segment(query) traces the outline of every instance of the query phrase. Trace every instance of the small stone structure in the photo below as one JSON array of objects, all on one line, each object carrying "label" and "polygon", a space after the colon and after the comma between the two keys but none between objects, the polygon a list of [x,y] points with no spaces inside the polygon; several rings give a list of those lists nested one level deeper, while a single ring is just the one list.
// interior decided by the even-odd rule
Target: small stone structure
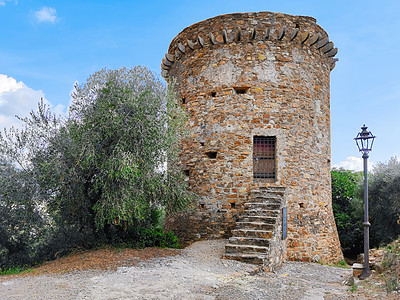
[{"label": "small stone structure", "polygon": [[331,156],[330,135],[330,72],[335,66],[337,49],[314,18],[266,12],[221,15],[192,25],[186,28],[174,38],[161,65],[163,77],[168,81],[174,80],[179,97],[188,114],[187,126],[190,131],[190,137],[183,141],[181,159],[190,186],[200,197],[193,211],[181,216],[169,219],[167,223],[182,239],[191,240],[210,238],[229,238],[225,257],[261,263],[272,268],[285,260],[316,261],[332,262],[343,259],[331,206],[330,160]]}]

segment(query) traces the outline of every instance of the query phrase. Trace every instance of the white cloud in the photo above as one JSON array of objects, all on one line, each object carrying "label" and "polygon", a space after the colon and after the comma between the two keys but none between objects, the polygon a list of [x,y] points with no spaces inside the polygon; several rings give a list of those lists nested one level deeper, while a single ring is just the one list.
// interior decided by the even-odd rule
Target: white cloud
[{"label": "white cloud", "polygon": [[51,7],[42,7],[41,9],[35,12],[35,16],[37,21],[40,22],[44,22],[55,23],[59,20],[56,15],[56,9]]},{"label": "white cloud", "polygon": [[[41,98],[44,98],[45,103],[52,107],[51,103],[45,99],[44,91],[31,89],[21,81],[17,82],[14,78],[0,74],[0,132],[5,128],[9,128],[12,126],[19,128],[22,126],[22,122],[15,117],[16,114],[20,117],[27,117],[31,111],[37,109],[37,105]],[[65,109],[61,104],[52,109],[58,114],[63,114]]]},{"label": "white cloud", "polygon": [[[358,172],[359,171],[363,171],[363,159],[360,155],[360,157],[352,156],[348,156],[346,160],[332,165],[333,168],[341,168]],[[370,170],[373,168],[374,162],[368,160],[368,170]]]},{"label": "white cloud", "polygon": [[7,75],[0,74],[0,95],[4,93],[9,92],[15,91],[24,87],[24,84],[21,82],[17,82],[14,78],[8,77],[7,76]]}]

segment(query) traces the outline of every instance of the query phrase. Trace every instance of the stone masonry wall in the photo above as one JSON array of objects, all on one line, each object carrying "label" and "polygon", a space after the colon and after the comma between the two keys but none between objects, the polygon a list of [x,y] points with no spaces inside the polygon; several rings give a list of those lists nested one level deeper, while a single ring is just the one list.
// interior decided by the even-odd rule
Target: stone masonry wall
[{"label": "stone masonry wall", "polygon": [[[191,187],[200,197],[193,212],[168,222],[187,239],[228,237],[245,202],[249,199],[250,191],[255,188],[271,186],[285,186],[287,209],[287,259],[292,260],[333,262],[342,259],[341,251],[331,206],[330,163],[330,72],[334,67],[336,61],[333,57],[337,51],[327,34],[312,17],[292,16],[278,13],[261,12],[222,15],[189,26],[174,38],[162,63],[163,75],[168,81],[172,79],[176,82],[177,92],[188,114],[187,125],[192,135],[183,144],[181,159]],[[253,179],[253,136],[276,136],[276,182],[269,179]]]}]

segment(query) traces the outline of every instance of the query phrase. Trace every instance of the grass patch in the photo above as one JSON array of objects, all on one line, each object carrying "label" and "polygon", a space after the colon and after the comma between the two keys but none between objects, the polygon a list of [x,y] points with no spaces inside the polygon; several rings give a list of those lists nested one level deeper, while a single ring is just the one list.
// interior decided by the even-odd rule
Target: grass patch
[{"label": "grass patch", "polygon": [[339,261],[333,265],[333,266],[347,269],[351,267],[345,262],[347,261],[342,260],[340,261]]},{"label": "grass patch", "polygon": [[342,260],[335,263],[331,264],[330,264],[320,261],[318,261],[318,264],[323,265],[325,265],[329,266],[342,268],[347,269],[351,268],[350,267],[344,260]]},{"label": "grass patch", "polygon": [[28,272],[32,272],[32,270],[31,268],[21,267],[12,267],[10,268],[0,269],[0,276],[5,275],[12,275],[24,273]]},{"label": "grass patch", "polygon": [[349,289],[349,291],[353,293],[354,292],[357,290],[357,286],[353,283]]}]

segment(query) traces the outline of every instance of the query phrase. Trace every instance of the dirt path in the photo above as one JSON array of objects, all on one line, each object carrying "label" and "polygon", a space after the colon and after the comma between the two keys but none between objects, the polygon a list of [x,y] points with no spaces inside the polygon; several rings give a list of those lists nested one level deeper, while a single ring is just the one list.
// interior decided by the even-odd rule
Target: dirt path
[{"label": "dirt path", "polygon": [[225,240],[196,242],[176,256],[160,257],[141,262],[133,266],[119,268],[115,271],[81,271],[58,275],[50,275],[32,276],[24,278],[16,278],[0,282],[0,299],[176,299],[349,299],[361,299],[346,291],[349,287],[341,284],[350,274],[350,270],[314,264],[302,263],[285,263],[281,269],[274,274],[270,273],[258,272],[255,266],[239,262],[220,259],[224,249]]}]

